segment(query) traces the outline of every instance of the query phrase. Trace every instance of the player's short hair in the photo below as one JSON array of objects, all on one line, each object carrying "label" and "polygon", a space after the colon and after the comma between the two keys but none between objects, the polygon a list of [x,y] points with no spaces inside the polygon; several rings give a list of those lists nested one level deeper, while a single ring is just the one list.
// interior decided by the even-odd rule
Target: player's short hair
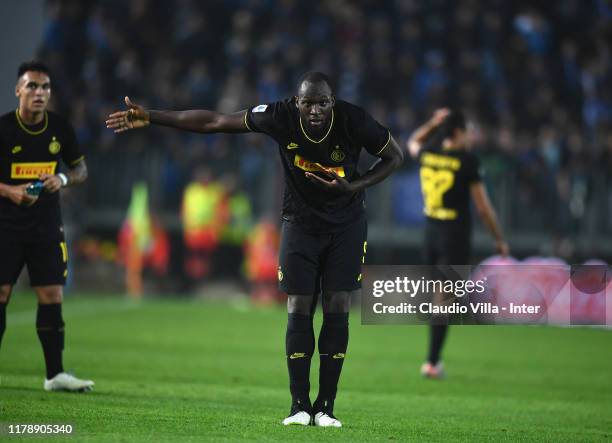
[{"label": "player's short hair", "polygon": [[329,87],[333,94],[334,86],[329,76],[324,73],[316,71],[309,71],[302,75],[299,80],[297,85],[298,93],[301,86],[304,82],[315,84],[325,82]]},{"label": "player's short hair", "polygon": [[461,111],[457,110],[451,110],[444,120],[441,126],[441,131],[444,137],[452,137],[456,129],[460,130],[465,131],[467,126],[466,121],[465,115]]},{"label": "player's short hair", "polygon": [[17,76],[18,80],[25,73],[29,71],[36,72],[40,72],[49,75],[49,70],[47,66],[43,63],[39,61],[35,60],[32,60],[21,63],[19,66]]}]

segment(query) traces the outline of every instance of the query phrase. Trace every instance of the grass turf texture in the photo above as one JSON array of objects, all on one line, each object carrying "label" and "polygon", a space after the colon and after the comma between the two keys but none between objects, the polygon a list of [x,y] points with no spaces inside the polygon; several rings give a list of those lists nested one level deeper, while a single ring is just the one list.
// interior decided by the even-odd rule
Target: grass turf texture
[{"label": "grass turf texture", "polygon": [[[261,309],[242,303],[165,299],[146,300],[141,303],[110,297],[69,297],[63,306],[67,328],[66,369],[74,369],[77,376],[96,380],[96,390],[89,394],[47,393],[42,390],[43,360],[34,328],[35,302],[33,294],[15,295],[8,310],[8,324],[0,354],[0,441],[16,441],[24,438],[5,434],[8,423],[71,423],[74,427],[73,441],[352,441],[601,441],[612,439],[612,331],[580,328],[572,329],[532,327],[453,327],[445,354],[449,378],[443,382],[424,380],[417,375],[425,353],[426,328],[409,326],[360,326],[358,312],[352,312],[351,337],[335,411],[346,427],[339,429],[284,427],[279,423],[289,410],[288,383],[283,353],[286,314],[282,308]],[[318,374],[318,358],[314,359],[312,374]],[[317,395],[315,376],[312,396]]]}]

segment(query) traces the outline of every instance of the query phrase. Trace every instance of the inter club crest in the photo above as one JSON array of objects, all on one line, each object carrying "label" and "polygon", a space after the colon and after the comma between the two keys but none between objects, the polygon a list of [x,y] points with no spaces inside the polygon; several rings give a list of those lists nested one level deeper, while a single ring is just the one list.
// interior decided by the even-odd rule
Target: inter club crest
[{"label": "inter club crest", "polygon": [[55,136],[54,137],[53,135],[52,140],[49,145],[49,152],[54,155],[58,153],[61,149],[61,145],[57,140]]}]

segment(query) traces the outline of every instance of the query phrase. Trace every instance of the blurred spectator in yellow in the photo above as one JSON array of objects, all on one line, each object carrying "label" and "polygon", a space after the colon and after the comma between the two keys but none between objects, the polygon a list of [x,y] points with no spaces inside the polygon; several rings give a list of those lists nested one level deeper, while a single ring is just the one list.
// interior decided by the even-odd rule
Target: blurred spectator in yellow
[{"label": "blurred spectator in yellow", "polygon": [[184,189],[181,215],[183,227],[183,233],[186,250],[185,255],[184,271],[187,277],[192,283],[205,278],[210,274],[211,268],[210,264],[212,254],[218,246],[224,226],[228,223],[228,211],[224,210],[223,201],[225,190],[221,184],[212,180],[211,171],[204,167],[195,169],[193,181]]},{"label": "blurred spectator in yellow", "polygon": [[238,185],[236,176],[233,174],[228,174],[221,179],[225,192],[222,204],[222,211],[224,211],[228,223],[224,226],[221,234],[222,242],[234,246],[238,246],[242,247],[252,228],[253,224],[251,203],[247,195]]},{"label": "blurred spectator in yellow", "polygon": [[136,298],[141,298],[143,291],[143,267],[151,267],[157,275],[166,275],[168,271],[168,265],[170,254],[170,244],[167,234],[161,224],[150,216],[148,201],[148,191],[145,183],[139,182],[133,186],[131,199],[127,216],[121,228],[118,236],[119,254],[119,260],[126,268],[126,290],[129,295]]}]

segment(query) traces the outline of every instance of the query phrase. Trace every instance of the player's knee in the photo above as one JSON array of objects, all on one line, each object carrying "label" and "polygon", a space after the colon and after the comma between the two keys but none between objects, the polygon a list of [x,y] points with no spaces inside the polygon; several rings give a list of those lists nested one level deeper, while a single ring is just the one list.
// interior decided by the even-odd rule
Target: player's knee
[{"label": "player's knee", "polygon": [[47,287],[40,287],[34,288],[38,298],[38,302],[41,304],[57,304],[62,303],[63,295],[63,290],[62,286],[49,286]]},{"label": "player's knee", "polygon": [[0,303],[4,303],[4,304],[8,303],[11,293],[12,289],[12,285],[0,285]]},{"label": "player's knee", "polygon": [[326,291],[323,296],[323,313],[349,313],[351,298],[357,294],[360,290],[355,290],[353,291]]},{"label": "player's knee", "polygon": [[293,314],[310,315],[313,301],[315,295],[288,295],[288,299],[287,303],[288,313]]}]

